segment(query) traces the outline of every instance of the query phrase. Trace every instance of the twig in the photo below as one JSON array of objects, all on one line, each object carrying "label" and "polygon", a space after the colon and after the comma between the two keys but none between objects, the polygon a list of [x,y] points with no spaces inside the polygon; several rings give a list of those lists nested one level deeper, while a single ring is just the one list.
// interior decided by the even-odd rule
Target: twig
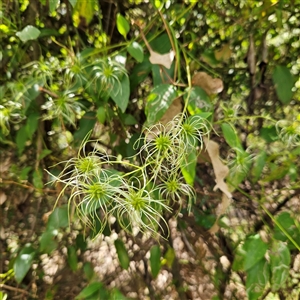
[{"label": "twig", "polygon": [[57,94],[50,91],[42,87],[39,87],[39,90],[50,95],[51,96],[55,98],[59,98],[59,96]]},{"label": "twig", "polygon": [[5,284],[0,284],[0,288],[4,288],[4,289],[12,291],[21,293],[29,296],[33,298],[37,298],[37,296],[33,295],[27,291],[22,289],[13,287]]}]

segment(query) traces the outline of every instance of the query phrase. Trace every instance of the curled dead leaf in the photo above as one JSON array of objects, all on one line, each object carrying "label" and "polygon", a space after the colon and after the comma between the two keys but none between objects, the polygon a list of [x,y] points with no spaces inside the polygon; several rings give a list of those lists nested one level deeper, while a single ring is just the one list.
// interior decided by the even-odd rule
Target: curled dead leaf
[{"label": "curled dead leaf", "polygon": [[229,168],[221,162],[219,155],[219,145],[215,142],[207,139],[203,139],[206,147],[206,150],[212,163],[214,172],[216,177],[216,184],[213,190],[219,189],[223,192],[222,201],[218,206],[216,210],[217,219],[213,227],[209,230],[212,234],[218,231],[219,227],[218,225],[218,221],[221,215],[225,213],[231,202],[232,196],[231,192],[229,190],[228,186],[224,180],[229,173]]},{"label": "curled dead leaf", "polygon": [[201,87],[208,95],[216,94],[222,92],[223,88],[223,82],[221,79],[217,78],[213,78],[205,72],[199,72],[195,74],[194,75],[192,79],[192,85],[195,86]]},{"label": "curled dead leaf", "polygon": [[214,188],[214,190],[220,189],[223,193],[227,195],[227,197],[232,198],[232,196],[229,190],[227,185],[224,180],[229,173],[229,168],[223,164],[219,157],[219,145],[215,142],[211,140],[205,139],[204,140],[205,146],[213,166],[213,168],[216,178],[216,184]]},{"label": "curled dead leaf", "polygon": [[167,68],[168,69],[170,69],[175,56],[175,54],[173,50],[172,49],[169,53],[161,54],[152,50],[153,49],[149,49],[150,53],[149,61],[153,64],[156,64],[161,65]]}]

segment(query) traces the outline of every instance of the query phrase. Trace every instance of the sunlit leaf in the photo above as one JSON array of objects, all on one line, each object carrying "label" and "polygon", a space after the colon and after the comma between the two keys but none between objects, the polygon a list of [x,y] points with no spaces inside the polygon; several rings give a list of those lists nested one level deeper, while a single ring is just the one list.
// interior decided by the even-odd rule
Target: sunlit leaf
[{"label": "sunlit leaf", "polygon": [[221,126],[224,137],[226,141],[231,148],[236,148],[244,150],[243,149],[240,140],[234,128],[230,124],[226,123],[222,123]]},{"label": "sunlit leaf", "polygon": [[197,151],[195,147],[193,150],[189,151],[186,156],[185,161],[182,167],[181,166],[181,171],[186,182],[187,183],[192,186],[193,186],[196,174],[197,156]]},{"label": "sunlit leaf", "polygon": [[81,23],[82,23],[86,26],[90,23],[94,15],[96,2],[95,0],[90,0],[86,1],[78,0],[74,8],[73,14],[73,18],[76,25],[77,26]]},{"label": "sunlit leaf", "polygon": [[91,296],[92,296],[100,290],[103,289],[103,284],[99,282],[93,282],[83,289],[75,299],[78,300],[83,300]]},{"label": "sunlit leaf", "polygon": [[98,121],[102,124],[104,124],[106,119],[106,109],[102,106],[100,106],[97,111],[97,117]]},{"label": "sunlit leaf", "polygon": [[49,10],[50,14],[55,11],[55,8],[56,10],[58,4],[60,0],[49,0]]},{"label": "sunlit leaf", "polygon": [[138,43],[134,41],[134,42],[130,44],[127,48],[127,50],[133,58],[135,58],[138,62],[142,62],[144,58],[144,55],[142,46]]},{"label": "sunlit leaf", "polygon": [[176,256],[175,257],[175,252],[173,248],[169,247],[168,248],[168,249],[164,256],[164,258],[161,263],[162,265],[166,264],[170,269],[172,267],[174,260]]},{"label": "sunlit leaf", "polygon": [[126,39],[126,37],[130,29],[130,26],[127,20],[119,13],[117,15],[117,28],[120,34]]},{"label": "sunlit leaf", "polygon": [[40,30],[35,27],[31,25],[27,25],[23,30],[16,33],[16,34],[23,42],[27,42],[29,40],[34,40],[38,38],[40,34]]}]

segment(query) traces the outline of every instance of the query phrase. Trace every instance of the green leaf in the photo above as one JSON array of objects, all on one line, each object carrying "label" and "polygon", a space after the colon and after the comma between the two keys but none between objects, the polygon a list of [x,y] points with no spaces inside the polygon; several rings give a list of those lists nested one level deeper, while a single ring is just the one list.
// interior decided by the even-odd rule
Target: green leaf
[{"label": "green leaf", "polygon": [[69,224],[69,220],[68,209],[65,207],[56,207],[49,217],[47,225],[47,229],[57,229],[67,227]]},{"label": "green leaf", "polygon": [[38,113],[32,113],[34,114],[30,114],[28,118],[26,123],[26,127],[27,135],[28,139],[31,139],[35,131],[37,130],[38,126],[39,117],[40,117]]},{"label": "green leaf", "polygon": [[165,113],[172,103],[173,101],[177,96],[176,88],[172,85],[168,84],[163,84],[156,86],[151,92],[147,99],[146,108],[145,106],[145,111],[147,118],[147,125],[152,125],[154,124],[161,119],[161,118]]},{"label": "green leaf", "polygon": [[152,67],[152,65],[149,60],[149,55],[145,55],[145,57],[142,63],[139,63],[134,66],[130,73],[130,88],[131,90],[135,90],[135,89],[139,84],[145,80],[151,71]]},{"label": "green leaf", "polygon": [[0,291],[0,300],[7,300],[7,294],[2,291]]},{"label": "green leaf", "polygon": [[24,151],[27,139],[27,131],[25,125],[18,130],[16,137],[16,142],[18,150],[18,155],[20,156],[22,153]]},{"label": "green leaf", "polygon": [[41,160],[47,156],[52,153],[52,150],[48,149],[43,149],[39,156],[38,155],[38,160]]},{"label": "green leaf", "polygon": [[209,97],[202,88],[198,87],[192,87],[189,92],[189,89],[186,89],[186,93],[184,95],[184,99],[186,103],[188,100],[188,105],[187,107],[190,114],[192,115],[204,112],[211,112],[213,111],[213,107]]},{"label": "green leaf", "polygon": [[32,169],[32,167],[30,166],[23,168],[20,173],[19,178],[21,180],[27,180],[28,178],[28,174]]},{"label": "green leaf", "polygon": [[34,40],[38,38],[40,34],[40,30],[39,30],[35,27],[31,25],[27,25],[23,30],[16,33],[16,35],[20,38],[22,42],[27,42],[29,40]]},{"label": "green leaf", "polygon": [[166,253],[165,254],[164,258],[161,263],[162,265],[166,265],[165,264],[170,268],[172,267],[174,260],[176,256],[175,257],[175,252],[173,248],[169,247],[168,248],[168,249]]},{"label": "green leaf", "polygon": [[187,184],[193,186],[196,174],[197,156],[197,152],[196,147],[194,148],[192,148],[186,155],[185,161],[181,167],[181,170],[184,178]]},{"label": "green leaf", "polygon": [[84,274],[88,281],[89,281],[93,278],[95,273],[93,267],[93,265],[89,262],[85,262],[83,266],[83,268]]},{"label": "green leaf", "polygon": [[275,85],[276,92],[279,99],[283,104],[287,104],[289,103],[291,99],[293,94],[292,89],[294,87],[295,79],[293,75],[291,74],[289,69],[285,66],[276,66],[272,76],[273,82]]},{"label": "green leaf", "polygon": [[127,48],[127,50],[133,58],[137,59],[135,60],[141,63],[143,61],[144,57],[143,49],[141,45],[138,43],[134,41],[134,42],[130,44]]},{"label": "green leaf", "polygon": [[[72,6],[74,8],[77,2],[77,0],[73,0],[69,0],[69,2]],[[78,0],[79,1],[81,0]]]},{"label": "green leaf", "polygon": [[249,236],[244,243],[243,247],[242,247],[245,252],[244,263],[244,270],[248,270],[249,269],[253,266],[260,260],[263,258],[268,248],[267,244],[262,241],[259,234],[255,234],[257,235]]},{"label": "green leaf", "polygon": [[[296,224],[294,220],[288,212],[282,212],[281,214],[276,217],[276,220],[281,226],[294,240],[299,246],[300,244],[300,231]],[[274,238],[281,241],[286,242],[288,242],[288,247],[291,249],[295,249],[295,246],[285,234],[282,230],[282,229],[275,225],[274,230]]]},{"label": "green leaf", "polygon": [[125,297],[118,289],[114,289],[111,291],[111,295],[110,300],[129,300],[129,298]]},{"label": "green leaf", "polygon": [[57,7],[58,4],[60,0],[49,0],[49,10],[50,14],[54,12]]},{"label": "green leaf", "polygon": [[127,20],[119,13],[117,15],[117,28],[120,34],[126,39],[126,37],[130,29],[130,26]]},{"label": "green leaf", "polygon": [[31,244],[26,244],[22,249],[18,255],[14,263],[13,267],[16,281],[20,284],[24,278],[31,267],[33,262],[34,257],[36,252],[35,251]]},{"label": "green leaf", "polygon": [[256,156],[254,164],[251,171],[252,178],[252,182],[255,183],[258,181],[261,175],[263,169],[265,165],[266,161],[267,153],[263,150]]},{"label": "green leaf", "polygon": [[83,234],[82,235],[81,233],[77,235],[76,238],[76,247],[81,250],[84,251],[86,250],[87,246],[87,242],[84,237]]},{"label": "green leaf", "polygon": [[246,287],[248,298],[248,300],[257,300],[262,294],[268,281],[269,281],[270,275],[269,265],[265,258],[263,258],[258,262],[250,269],[248,270],[247,275],[246,283]]},{"label": "green leaf", "polygon": [[124,113],[128,105],[130,93],[130,84],[128,76],[126,75],[125,77],[124,75],[121,81],[121,85],[119,82],[115,82],[115,84],[113,88],[110,93],[110,96],[113,100],[118,106],[121,110]]},{"label": "green leaf", "polygon": [[88,285],[88,286],[83,289],[75,299],[78,300],[84,300],[88,297],[92,296],[93,295],[97,292],[103,289],[103,284],[98,282],[95,282]]},{"label": "green leaf", "polygon": [[288,248],[284,242],[280,241],[276,241],[274,240],[272,244],[272,248],[270,252],[270,256],[271,278],[271,288],[272,292],[276,292],[276,291],[280,290],[280,288],[284,286],[285,283],[289,276],[290,265],[291,261],[291,257],[290,252]]},{"label": "green leaf", "polygon": [[44,231],[40,238],[40,249],[39,247],[40,252],[49,254],[53,251],[58,247],[58,244],[55,238],[57,236],[58,232],[56,229],[51,230],[47,229],[48,230]]},{"label": "green leaf", "polygon": [[238,270],[245,271],[246,271],[252,267],[259,261],[263,258],[267,250],[268,246],[263,242],[258,234],[257,234],[247,237],[247,238],[242,246],[239,246],[235,255],[234,261],[233,264],[233,270],[238,271]]},{"label": "green leaf", "polygon": [[106,119],[106,109],[102,106],[98,108],[97,113],[97,117],[98,121],[102,124],[104,124]]},{"label": "green leaf", "polygon": [[259,135],[264,139],[266,140],[266,142],[270,143],[274,141],[278,140],[278,136],[277,131],[275,126],[268,126],[270,127],[265,127],[261,128]]},{"label": "green leaf", "polygon": [[78,0],[76,3],[73,14],[73,19],[77,19],[76,26],[80,25],[79,24],[79,22],[83,22],[87,25],[90,23],[94,15],[96,2],[95,0],[90,0],[86,1]]},{"label": "green leaf", "polygon": [[222,123],[221,126],[222,131],[225,139],[227,143],[231,148],[235,148],[243,150],[243,148],[240,142],[240,140],[234,128],[230,124],[226,123]]},{"label": "green leaf", "polygon": [[70,267],[73,272],[75,272],[77,270],[78,266],[78,262],[77,257],[76,250],[73,246],[69,246],[67,249],[67,260]]},{"label": "green leaf", "polygon": [[124,243],[120,240],[118,239],[114,242],[118,257],[120,264],[122,268],[127,270],[129,266],[129,262],[130,262],[127,250],[125,247]]},{"label": "green leaf", "polygon": [[161,255],[160,247],[157,245],[155,245],[151,248],[150,253],[150,261],[151,271],[153,278],[156,278],[158,274],[160,271],[161,267],[161,263],[160,259]]},{"label": "green leaf", "polygon": [[40,169],[38,169],[33,172],[33,183],[35,187],[35,188],[40,189],[42,189],[44,185],[43,180],[43,171]]},{"label": "green leaf", "polygon": [[97,118],[96,120],[95,112],[89,111],[80,119],[79,124],[79,129],[74,133],[74,137],[75,143],[80,145],[82,141],[86,136],[94,127],[96,123]]},{"label": "green leaf", "polygon": [[126,114],[123,119],[125,125],[134,125],[138,123],[138,122],[133,115],[129,114]]}]

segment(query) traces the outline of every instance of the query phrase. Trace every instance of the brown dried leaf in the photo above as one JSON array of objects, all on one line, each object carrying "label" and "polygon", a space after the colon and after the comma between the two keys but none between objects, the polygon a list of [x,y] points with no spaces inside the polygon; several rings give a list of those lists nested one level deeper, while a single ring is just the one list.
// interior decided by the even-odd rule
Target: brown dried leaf
[{"label": "brown dried leaf", "polygon": [[231,51],[230,46],[229,44],[224,44],[220,50],[215,51],[215,58],[220,61],[226,62],[230,59],[231,55]]},{"label": "brown dried leaf", "polygon": [[150,55],[149,60],[152,64],[156,64],[161,65],[167,68],[168,69],[170,69],[171,66],[175,56],[174,52],[172,49],[169,53],[163,54],[158,53],[150,49]]},{"label": "brown dried leaf", "polygon": [[222,80],[217,78],[213,78],[205,72],[199,72],[195,74],[194,75],[192,79],[192,85],[201,87],[208,95],[216,94],[222,92],[223,88],[223,82]]},{"label": "brown dried leaf", "polygon": [[218,221],[219,221],[220,216],[224,214],[230,205],[231,203],[231,199],[229,198],[224,194],[223,193],[221,204],[220,202],[216,210],[216,212],[217,218],[214,224],[209,230],[210,233],[212,234],[216,233],[219,229]]},{"label": "brown dried leaf", "polygon": [[266,33],[263,38],[262,47],[262,62],[267,63],[268,61],[268,48],[266,38]]},{"label": "brown dried leaf", "polygon": [[256,65],[255,52],[255,48],[253,38],[251,34],[250,38],[250,42],[247,55],[247,62],[250,74],[255,74]]},{"label": "brown dried leaf", "polygon": [[218,225],[218,221],[221,215],[225,213],[231,202],[232,196],[226,183],[224,180],[229,173],[229,168],[222,163],[219,156],[219,146],[216,142],[206,139],[204,139],[205,146],[213,166],[213,168],[216,178],[216,184],[213,190],[219,189],[223,192],[222,201],[218,206],[216,210],[217,219],[213,227],[209,230],[212,234],[218,231],[219,227]]},{"label": "brown dried leaf", "polygon": [[232,196],[229,190],[227,185],[224,180],[229,173],[229,168],[223,164],[219,157],[219,145],[215,142],[211,140],[205,139],[204,140],[206,147],[206,149],[208,153],[211,160],[216,178],[216,185],[214,188],[214,190],[220,189],[223,193],[227,195],[227,197],[232,198]]},{"label": "brown dried leaf", "polygon": [[174,119],[174,117],[182,112],[182,105],[181,98],[176,98],[169,107],[168,109],[159,121],[161,124],[165,125],[169,122]]},{"label": "brown dried leaf", "polygon": [[7,195],[3,192],[1,192],[0,195],[0,205],[2,205],[7,199]]}]

